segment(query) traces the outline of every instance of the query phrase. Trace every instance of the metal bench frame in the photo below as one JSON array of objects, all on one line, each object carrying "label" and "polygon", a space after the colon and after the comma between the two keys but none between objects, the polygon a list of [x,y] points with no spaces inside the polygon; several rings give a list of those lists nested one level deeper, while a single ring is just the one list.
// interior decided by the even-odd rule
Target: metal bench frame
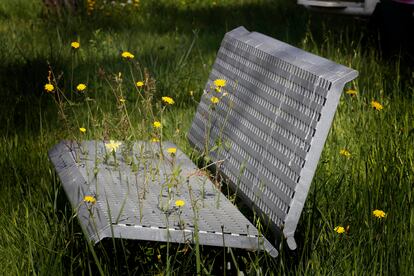
[{"label": "metal bench frame", "polygon": [[[259,33],[246,31],[242,26],[226,34],[219,51],[194,120],[189,135],[190,142],[197,148],[205,151],[205,137],[209,136],[209,147],[213,148],[218,138],[222,144],[231,143],[230,150],[224,149],[217,152],[210,152],[213,161],[224,160],[220,170],[230,179],[230,183],[253,208],[257,209],[263,214],[278,228],[282,230],[290,248],[296,249],[294,234],[326,139],[343,89],[345,84],[358,76],[357,71],[338,64]],[[223,98],[212,113],[208,109],[213,92],[208,93],[215,79],[227,79],[228,96]],[[240,176],[238,166],[245,163],[246,169]],[[210,128],[207,133],[206,124]]]},{"label": "metal bench frame", "polygon": [[[220,173],[249,206],[263,216],[276,233],[283,232],[291,249],[296,249],[294,235],[318,161],[331,125],[344,85],[356,77],[357,71],[309,53],[267,36],[239,27],[227,33],[222,43],[188,135],[190,142],[217,164]],[[184,243],[189,242],[209,245],[235,247],[255,250],[264,249],[275,257],[279,253],[248,220],[220,192],[206,175],[195,174],[197,167],[179,149],[176,156],[169,156],[165,149],[176,146],[164,141],[162,145],[146,142],[137,142],[116,152],[117,165],[101,161],[106,155],[104,141],[88,141],[78,142],[63,141],[48,152],[62,183],[65,191],[77,214],[83,230],[89,240],[97,242],[106,237],[111,237]],[[167,178],[173,174],[173,166],[179,166],[181,172],[177,180],[177,192],[170,193]],[[97,201],[93,206],[83,203],[84,195],[96,195]],[[173,204],[174,199],[184,198],[188,205],[178,208]],[[226,79],[226,86],[216,90],[214,83],[216,79]],[[157,177],[148,177],[147,171],[156,171]],[[197,196],[199,207],[189,203]],[[211,103],[212,96],[219,98],[219,103]],[[164,207],[160,207],[164,197],[168,199]],[[160,151],[164,152],[165,159],[158,158]],[[131,169],[130,162],[136,165],[137,169]],[[199,222],[194,221],[195,211]]]}]

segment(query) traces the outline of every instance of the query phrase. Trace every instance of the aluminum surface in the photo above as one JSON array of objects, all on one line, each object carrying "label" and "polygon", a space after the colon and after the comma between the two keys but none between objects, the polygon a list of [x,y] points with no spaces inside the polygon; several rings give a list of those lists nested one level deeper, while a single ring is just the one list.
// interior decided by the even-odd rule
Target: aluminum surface
[{"label": "aluminum surface", "polygon": [[[294,235],[315,170],[333,119],[339,99],[345,84],[358,76],[357,71],[291,46],[285,43],[256,32],[249,32],[242,26],[226,34],[223,40],[189,133],[189,140],[197,148],[215,161],[223,161],[219,169],[238,193],[247,203],[267,217],[277,229],[283,232],[291,249],[296,249]],[[216,79],[226,79],[226,86],[218,89],[214,83]],[[212,103],[213,96],[219,98],[219,103]]]},{"label": "aluminum surface", "polygon": [[[225,246],[253,250],[264,249],[273,256],[277,256],[278,252],[219,190],[215,187],[206,174],[201,171],[178,149],[174,156],[168,153],[165,149],[177,146],[168,142],[163,142],[162,150],[163,158],[158,143],[140,142],[122,144],[114,156],[106,147],[104,141],[85,141],[79,142],[63,141],[50,150],[49,156],[61,180],[63,187],[87,238],[95,243],[110,237],[181,243],[195,243],[196,222],[198,226],[198,237],[200,245]],[[85,196],[96,197],[96,204],[85,202]],[[175,200],[183,200],[186,204],[182,207],[176,207]]]}]

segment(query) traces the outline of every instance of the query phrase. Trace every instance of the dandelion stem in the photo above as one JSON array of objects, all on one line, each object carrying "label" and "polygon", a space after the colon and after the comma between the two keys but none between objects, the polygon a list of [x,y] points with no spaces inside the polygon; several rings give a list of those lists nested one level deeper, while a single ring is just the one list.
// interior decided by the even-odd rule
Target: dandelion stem
[{"label": "dandelion stem", "polygon": [[[73,61],[74,57],[74,53],[72,50],[71,61],[71,73],[70,88],[71,93],[72,91],[73,85],[73,81],[74,67],[74,63]],[[71,94],[72,96],[72,93]]]}]

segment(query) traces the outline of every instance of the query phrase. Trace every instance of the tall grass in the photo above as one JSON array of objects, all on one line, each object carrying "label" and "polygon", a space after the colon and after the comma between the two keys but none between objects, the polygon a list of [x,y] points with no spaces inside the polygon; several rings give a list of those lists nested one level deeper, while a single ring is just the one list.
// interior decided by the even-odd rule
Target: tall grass
[{"label": "tall grass", "polygon": [[[223,274],[223,260],[230,261],[234,270],[241,270],[248,274],[264,273],[289,274],[376,274],[411,275],[414,271],[414,112],[413,106],[414,82],[410,68],[400,65],[405,61],[381,59],[381,54],[375,47],[375,35],[371,36],[366,23],[361,21],[355,28],[354,19],[310,14],[289,1],[186,1],[142,1],[139,7],[114,8],[58,18],[44,10],[40,1],[7,0],[0,3],[0,80],[1,85],[0,134],[0,274],[95,274],[99,265],[106,274],[163,273],[169,262],[172,274],[195,274],[197,258],[204,274]],[[167,94],[175,99],[176,105],[164,117],[166,127],[163,134],[190,154],[191,150],[185,136],[223,34],[239,25],[274,36],[289,43],[356,69],[360,72],[359,78],[347,86],[357,91],[357,96],[343,95],[317,170],[297,231],[299,249],[291,253],[283,243],[280,258],[272,259],[264,254],[236,250],[228,251],[205,247],[197,251],[182,245],[170,245],[168,262],[166,244],[127,241],[105,242],[90,248],[83,235],[47,157],[47,150],[61,139],[104,139],[108,135],[104,126],[114,129],[120,113],[109,84],[114,85],[114,76],[121,73],[124,83],[132,82],[129,65],[120,59],[120,52],[126,50],[133,52],[140,64],[155,80],[155,100]],[[59,87],[67,91],[75,90],[74,84],[85,83],[89,88],[85,95],[70,93],[70,105],[64,106],[71,117],[69,128],[59,117],[59,109],[43,90],[51,66]],[[132,108],[128,110],[132,124],[139,125],[142,119]],[[385,210],[387,217],[379,220],[371,214],[374,209]],[[134,102],[138,94],[126,89],[124,96],[128,102]],[[75,55],[70,47],[70,41],[80,41],[81,47]],[[333,229],[339,225],[349,228],[347,233],[339,235]],[[380,112],[370,107],[373,100],[380,102],[384,107]],[[136,132],[134,137],[151,137],[149,132]],[[118,131],[112,135],[121,140],[126,132]],[[77,131],[81,125],[87,128],[86,136]],[[347,157],[340,154],[341,149],[347,149],[351,155]]]}]

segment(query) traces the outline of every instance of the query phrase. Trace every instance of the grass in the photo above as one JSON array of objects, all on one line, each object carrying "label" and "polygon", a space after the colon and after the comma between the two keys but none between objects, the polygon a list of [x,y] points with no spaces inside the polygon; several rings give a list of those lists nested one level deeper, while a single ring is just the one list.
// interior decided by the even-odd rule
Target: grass
[{"label": "grass", "polygon": [[[220,274],[224,257],[247,274],[263,273],[288,274],[373,274],[412,275],[414,254],[414,79],[410,67],[402,64],[405,60],[382,58],[366,22],[361,21],[355,26],[353,18],[311,14],[289,1],[206,1],[143,1],[138,8],[108,8],[102,12],[94,11],[89,17],[84,9],[82,14],[58,18],[44,9],[40,1],[7,0],[0,2],[0,106],[0,167],[1,171],[0,204],[0,274],[96,274],[99,266],[105,274],[164,274],[169,263],[172,274],[195,274],[196,258],[200,259],[202,273]],[[327,141],[296,233],[299,243],[298,251],[281,250],[280,258],[273,260],[262,254],[240,251],[228,252],[221,249],[202,248],[199,257],[194,250],[185,251],[179,246],[170,244],[170,262],[166,259],[167,245],[146,242],[112,241],[91,248],[84,238],[47,156],[47,150],[61,139],[81,139],[80,126],[87,128],[86,138],[110,138],[122,139],[129,135],[137,139],[150,137],[149,129],[137,127],[133,133],[129,133],[118,104],[109,85],[117,85],[114,76],[120,72],[124,83],[132,82],[129,64],[120,60],[120,52],[126,50],[133,52],[140,64],[154,80],[154,100],[166,95],[173,97],[177,104],[163,115],[164,137],[173,141],[185,151],[191,153],[185,134],[189,127],[194,111],[224,32],[242,24],[250,30],[259,31],[356,69],[360,72],[359,78],[348,86],[357,89],[358,96],[343,95]],[[87,83],[87,98],[71,93],[71,105],[65,104],[65,112],[70,118],[68,125],[61,118],[52,97],[43,91],[51,65],[59,87],[68,92],[74,84]],[[132,107],[129,111],[131,124],[139,126],[143,119]],[[124,85],[122,89],[128,103],[136,101],[136,95]],[[388,216],[380,221],[372,216],[373,209],[383,209]],[[333,230],[338,225],[349,226],[349,233],[340,236]],[[80,40],[81,47],[75,55],[68,45],[75,40]],[[384,107],[380,112],[371,107],[371,100],[379,101]],[[345,148],[352,154],[349,158],[338,153]],[[139,71],[134,71],[135,76],[141,77]],[[189,95],[192,90],[195,102]]]}]

